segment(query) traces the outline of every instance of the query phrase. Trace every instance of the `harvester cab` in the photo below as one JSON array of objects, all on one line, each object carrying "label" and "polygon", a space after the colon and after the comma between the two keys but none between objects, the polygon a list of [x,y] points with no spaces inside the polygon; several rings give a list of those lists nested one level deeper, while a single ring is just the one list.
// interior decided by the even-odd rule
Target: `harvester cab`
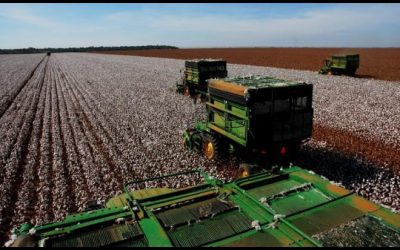
[{"label": "harvester cab", "polygon": [[319,74],[341,75],[343,74],[345,75],[354,76],[359,66],[359,54],[344,54],[342,55],[334,55],[325,59],[324,62],[324,67],[320,69]]},{"label": "harvester cab", "polygon": [[197,59],[193,60],[189,60],[185,62],[185,69],[183,73],[182,79],[176,83],[176,92],[189,96],[196,99],[200,97],[204,99],[207,95],[207,80],[211,78],[223,78],[227,76],[227,72],[226,61],[221,59]]},{"label": "harvester cab", "polygon": [[311,137],[313,117],[312,98],[313,84],[284,80],[263,76],[252,76],[218,79],[211,79],[208,86],[209,96],[206,104],[207,122],[198,122],[194,128],[187,129],[183,134],[184,145],[189,148],[198,149],[210,160],[233,150],[247,162],[260,164],[270,168],[273,164],[288,165],[295,157],[303,140]]}]

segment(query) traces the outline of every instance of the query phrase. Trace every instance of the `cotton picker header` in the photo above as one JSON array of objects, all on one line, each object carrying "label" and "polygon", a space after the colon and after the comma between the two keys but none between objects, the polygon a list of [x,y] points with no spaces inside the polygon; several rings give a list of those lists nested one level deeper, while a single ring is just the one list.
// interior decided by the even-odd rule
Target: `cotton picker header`
[{"label": "cotton picker header", "polygon": [[[266,171],[230,182],[226,182],[212,177],[200,170],[179,173],[142,180],[137,180],[126,183],[123,193],[108,200],[103,208],[68,215],[64,220],[36,226],[24,224],[14,230],[12,240],[7,245],[15,246],[64,247],[185,247],[208,246],[347,246],[398,246],[400,242],[400,215],[371,202],[308,171],[297,167],[276,170]],[[170,179],[182,175],[198,175],[200,184],[178,189],[167,188],[172,183]],[[151,186],[152,182],[165,184],[155,188],[144,188],[144,182]]]}]

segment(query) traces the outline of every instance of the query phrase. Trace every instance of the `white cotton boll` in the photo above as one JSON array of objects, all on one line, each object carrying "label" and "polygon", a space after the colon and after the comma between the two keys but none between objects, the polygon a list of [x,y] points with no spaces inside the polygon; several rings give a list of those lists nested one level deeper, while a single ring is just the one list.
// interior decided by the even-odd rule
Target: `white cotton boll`
[{"label": "white cotton boll", "polygon": [[115,220],[116,223],[120,223],[125,221],[125,218],[118,218]]},{"label": "white cotton boll", "polygon": [[9,247],[13,244],[15,240],[11,240],[7,241],[4,245],[5,247]]},{"label": "white cotton boll", "polygon": [[261,230],[261,228],[258,220],[253,221],[251,223],[251,227],[256,228],[254,229],[258,231]]},{"label": "white cotton boll", "polygon": [[29,231],[29,234],[32,235],[36,234],[36,229],[35,228],[31,228]]},{"label": "white cotton boll", "polygon": [[282,214],[277,214],[275,215],[274,216],[274,220],[279,220],[277,219],[283,218],[286,216]]}]

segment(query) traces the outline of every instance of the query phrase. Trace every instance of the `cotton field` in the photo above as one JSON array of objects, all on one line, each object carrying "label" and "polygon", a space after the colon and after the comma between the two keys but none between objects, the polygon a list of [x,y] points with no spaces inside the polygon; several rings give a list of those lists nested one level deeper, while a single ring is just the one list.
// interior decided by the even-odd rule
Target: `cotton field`
[{"label": "cotton field", "polygon": [[[88,200],[104,201],[119,192],[127,181],[198,168],[203,168],[213,176],[230,181],[235,175],[240,160],[235,157],[217,162],[209,162],[201,155],[183,148],[181,142],[181,131],[206,117],[204,104],[194,104],[190,98],[174,93],[175,82],[181,78],[179,71],[185,66],[183,60],[81,53],[62,53],[64,54],[0,55],[0,241],[4,241],[12,228],[24,222],[39,224],[61,219],[67,214],[82,210]],[[228,64],[228,76],[258,74],[314,83],[314,118],[316,136],[302,146],[297,165],[306,168],[337,182],[365,197],[395,210],[400,210],[400,178],[398,174],[400,149],[400,83],[340,76],[322,76],[317,72]],[[177,177],[171,184],[176,187],[193,184],[196,179]],[[391,149],[380,152],[377,145]]]}]

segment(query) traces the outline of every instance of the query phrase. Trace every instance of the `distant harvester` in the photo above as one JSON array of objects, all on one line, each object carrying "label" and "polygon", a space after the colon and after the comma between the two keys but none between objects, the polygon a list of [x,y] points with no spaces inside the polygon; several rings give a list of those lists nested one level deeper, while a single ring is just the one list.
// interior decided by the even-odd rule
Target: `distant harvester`
[{"label": "distant harvester", "polygon": [[354,76],[357,69],[358,69],[359,65],[359,54],[343,54],[339,55],[332,55],[332,56],[325,59],[324,62],[325,63],[324,67],[320,69],[319,74],[340,75],[345,74],[343,75],[347,75]]}]

